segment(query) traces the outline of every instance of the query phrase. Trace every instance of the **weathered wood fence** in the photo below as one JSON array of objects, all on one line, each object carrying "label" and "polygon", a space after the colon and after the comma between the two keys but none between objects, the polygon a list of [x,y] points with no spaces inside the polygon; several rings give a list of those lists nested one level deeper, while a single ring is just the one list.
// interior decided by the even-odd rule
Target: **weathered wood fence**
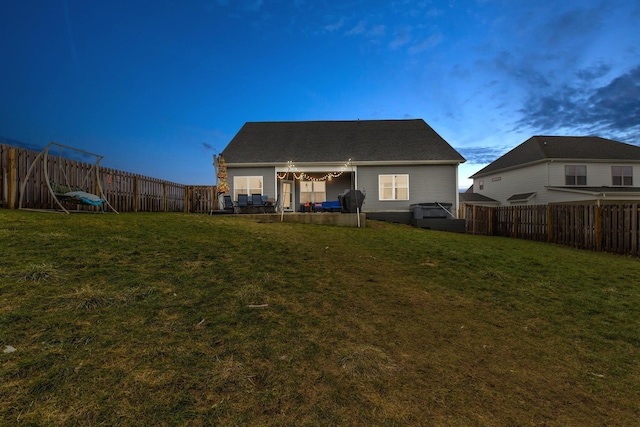
[{"label": "weathered wood fence", "polygon": [[461,205],[460,217],[466,219],[467,232],[471,234],[512,237],[558,244],[577,248],[636,256],[640,256],[640,204],[610,204],[599,206],[591,205],[542,205],[526,206],[486,207],[470,205]]},{"label": "weathered wood fence", "polygon": [[[216,186],[202,186],[184,185],[100,166],[98,178],[107,200],[119,212],[178,212],[207,213],[217,208]],[[40,158],[35,166],[34,171],[28,178],[26,176],[30,166],[38,156],[39,152],[0,143],[0,207],[13,209],[18,207],[21,182],[27,178],[23,200],[23,208],[40,209],[53,209],[57,207],[46,185],[44,174],[44,159]],[[86,179],[92,171],[93,164],[57,156],[49,155],[48,163],[50,180],[73,187],[82,187],[90,193],[97,194],[97,188],[86,188],[88,183],[95,187],[94,181]],[[73,209],[84,210],[95,210],[95,207],[76,205]]]}]

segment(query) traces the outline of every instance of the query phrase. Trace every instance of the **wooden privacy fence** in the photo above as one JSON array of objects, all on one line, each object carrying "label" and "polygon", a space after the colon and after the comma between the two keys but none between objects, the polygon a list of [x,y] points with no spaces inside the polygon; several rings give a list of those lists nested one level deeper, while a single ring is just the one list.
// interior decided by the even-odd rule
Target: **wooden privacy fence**
[{"label": "wooden privacy fence", "polygon": [[610,252],[635,256],[640,256],[640,204],[609,204],[600,206],[590,205],[550,205],[487,207],[468,205],[461,206],[461,216],[467,220],[467,232],[471,234],[512,237],[558,244],[582,249]]},{"label": "wooden privacy fence", "polygon": [[[119,212],[180,212],[207,213],[217,208],[216,186],[194,186],[179,184],[104,167],[100,167],[98,177],[107,200]],[[20,185],[39,152],[0,143],[0,207],[13,209],[18,208]],[[93,165],[81,161],[57,156],[49,155],[48,163],[50,179],[62,185],[62,176],[70,187],[86,187],[87,179]],[[22,208],[39,209],[56,209],[55,203],[45,183],[44,172],[44,159],[41,158],[35,166],[34,171],[27,179]],[[78,204],[74,209],[91,211],[97,208]],[[95,193],[96,188],[85,188],[86,192]]]}]

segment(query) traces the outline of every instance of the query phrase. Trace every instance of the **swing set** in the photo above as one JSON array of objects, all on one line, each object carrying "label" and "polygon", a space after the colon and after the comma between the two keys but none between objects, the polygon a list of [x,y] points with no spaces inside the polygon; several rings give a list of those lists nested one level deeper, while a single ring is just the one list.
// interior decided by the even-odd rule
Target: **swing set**
[{"label": "swing set", "polygon": [[[116,209],[107,201],[99,178],[100,162],[104,156],[99,155],[69,146],[51,142],[36,157],[31,164],[27,173],[21,184],[20,190],[19,209],[23,209],[23,201],[29,178],[33,175],[35,181],[36,165],[42,164],[45,182],[52,199],[62,212],[69,214],[71,211],[64,207],[62,203],[73,204],[81,204],[98,207],[104,214],[104,205],[117,214]],[[90,169],[86,172],[80,186],[71,186],[62,156],[63,150],[68,150],[95,158],[95,160]],[[58,161],[52,161],[53,156],[49,155],[51,147],[58,147],[59,152]],[[86,190],[90,188],[97,192],[96,195]],[[88,180],[93,177],[93,183]],[[36,210],[47,210],[45,209],[32,209]]]}]

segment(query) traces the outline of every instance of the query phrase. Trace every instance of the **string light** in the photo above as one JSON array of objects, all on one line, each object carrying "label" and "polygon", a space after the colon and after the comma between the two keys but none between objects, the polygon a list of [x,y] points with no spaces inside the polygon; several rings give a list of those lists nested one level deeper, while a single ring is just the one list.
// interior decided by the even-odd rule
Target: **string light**
[{"label": "string light", "polygon": [[313,177],[304,172],[300,171],[295,165],[292,161],[288,161],[287,166],[287,171],[282,173],[283,174],[278,173],[277,175],[278,179],[282,180],[286,178],[291,171],[294,179],[299,180],[319,182],[324,181],[330,181],[334,178],[340,177],[351,165],[351,159],[349,159],[339,170],[335,172],[331,172],[327,173],[321,177]]}]

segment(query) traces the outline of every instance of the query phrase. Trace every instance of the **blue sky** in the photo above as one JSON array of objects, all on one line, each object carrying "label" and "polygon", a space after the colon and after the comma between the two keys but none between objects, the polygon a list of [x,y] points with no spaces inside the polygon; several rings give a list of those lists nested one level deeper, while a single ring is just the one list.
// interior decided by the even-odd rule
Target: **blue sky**
[{"label": "blue sky", "polygon": [[468,160],[460,169],[460,186],[469,185],[468,177],[500,155],[534,135],[595,135],[640,145],[640,3],[636,1],[550,0],[411,0],[341,0],[125,0],[95,1],[85,0],[1,0],[0,5],[0,137],[40,150],[50,140],[104,155],[102,165],[186,184],[214,184],[212,161],[246,121],[334,120],[423,118]]}]

